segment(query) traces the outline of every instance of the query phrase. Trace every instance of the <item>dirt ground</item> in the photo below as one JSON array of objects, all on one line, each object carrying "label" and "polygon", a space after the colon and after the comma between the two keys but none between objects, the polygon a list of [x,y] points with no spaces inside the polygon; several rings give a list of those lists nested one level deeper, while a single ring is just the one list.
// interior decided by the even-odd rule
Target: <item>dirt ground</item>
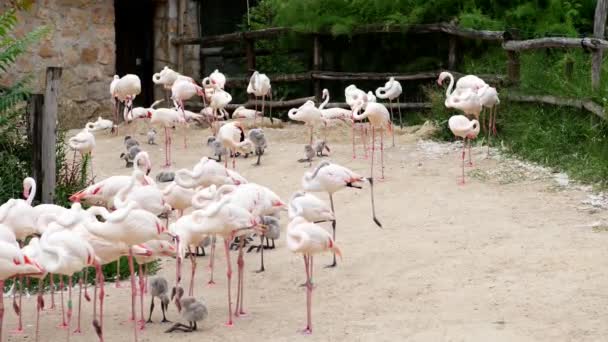
[{"label": "dirt ground", "polygon": [[[502,167],[510,162],[499,158],[485,159],[485,148],[474,148],[474,168],[467,168],[468,182],[464,187],[457,184],[460,168],[457,145],[420,141],[417,134],[398,134],[396,147],[390,147],[390,138],[385,139],[386,181],[376,183],[376,202],[384,230],[372,224],[368,190],[343,190],[336,194],[337,242],[345,257],[334,270],[322,268],[332,260],[329,255],[315,258],[313,305],[313,336],[303,336],[296,332],[305,326],[305,289],[298,285],[305,279],[302,258],[285,249],[283,235],[276,248],[266,253],[266,273],[256,274],[260,259],[257,253],[245,254],[245,306],[249,316],[236,319],[233,328],[223,326],[227,316],[225,264],[223,256],[216,259],[215,287],[206,287],[208,257],[199,258],[195,295],[205,299],[210,315],[197,332],[164,334],[169,324],[149,324],[140,335],[140,341],[325,341],[601,341],[608,337],[608,248],[608,235],[598,222],[608,217],[604,210],[582,207],[581,203],[589,194],[575,187],[558,187],[550,177],[531,177],[525,172],[518,174]],[[237,159],[237,170],[250,181],[269,186],[286,200],[298,189],[307,165],[295,162],[302,157],[307,132],[303,126],[289,124],[286,129],[266,129],[269,147],[260,167],[252,166],[253,159]],[[129,289],[107,286],[105,332],[106,342],[132,341],[132,324],[123,322],[129,317]],[[119,138],[99,133],[93,161],[98,179],[115,174],[129,174],[121,159],[123,127]],[[189,136],[190,147],[185,151],[179,133],[174,138],[174,169],[190,167],[209,151],[205,145],[209,130],[193,129]],[[365,175],[369,175],[369,160],[352,158],[349,129],[335,129],[330,135],[331,159]],[[66,331],[55,327],[60,321],[60,311],[43,313],[42,341],[59,341],[66,338]],[[6,339],[10,341],[34,341],[35,303],[33,296],[24,305],[25,335]],[[153,175],[160,171],[164,156],[161,131],[156,146],[147,146],[144,135],[135,134],[153,159]],[[91,341],[95,339],[91,324],[91,303],[86,303],[83,317],[84,335],[71,337],[71,341]],[[164,260],[160,274],[174,282],[174,260]],[[15,316],[8,304],[5,331],[14,328]],[[172,304],[167,315],[170,320],[180,320]],[[153,319],[160,321],[159,305]],[[508,182],[498,176],[512,176]],[[186,261],[184,271],[186,275],[190,264]],[[146,297],[146,315],[150,303]],[[233,276],[233,295],[236,288]]]}]

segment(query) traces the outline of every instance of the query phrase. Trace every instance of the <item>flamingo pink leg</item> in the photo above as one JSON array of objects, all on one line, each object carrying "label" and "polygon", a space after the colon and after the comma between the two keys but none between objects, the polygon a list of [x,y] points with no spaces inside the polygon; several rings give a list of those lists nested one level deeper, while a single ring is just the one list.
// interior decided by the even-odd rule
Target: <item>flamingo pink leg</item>
[{"label": "flamingo pink leg", "polygon": [[311,273],[312,265],[312,257],[305,254],[304,259],[306,274],[306,292],[307,320],[307,324],[306,328],[301,332],[308,335],[312,333],[312,319],[311,315],[312,293]]},{"label": "flamingo pink leg", "polygon": [[77,334],[81,334],[81,313],[82,295],[83,279],[84,278],[80,277],[79,282],[79,288],[78,307],[78,318],[77,327],[75,331],[72,333]]},{"label": "flamingo pink leg", "polygon": [[467,166],[471,167],[473,166],[471,154],[471,146],[472,144],[470,138],[468,141],[468,152],[469,152],[468,154],[469,158]]},{"label": "flamingo pink leg", "polygon": [[381,180],[383,180],[385,179],[384,174],[384,166],[383,149],[384,151],[383,144],[383,136],[384,130],[381,130],[380,148],[381,152],[380,156],[381,158]]},{"label": "flamingo pink leg", "polygon": [[134,326],[134,340],[137,341],[137,332],[138,330],[137,323],[135,315],[136,287],[135,282],[135,276],[133,258],[133,253],[131,248],[129,248],[129,268],[131,276],[131,287],[132,291],[131,298],[132,299],[131,304],[132,311],[131,312],[131,320],[133,320]]},{"label": "flamingo pink leg", "polygon": [[64,286],[63,277],[64,276],[60,275],[60,296],[61,300],[62,318],[62,323],[56,327],[61,328],[67,328],[67,325],[65,317],[64,298],[63,299]]},{"label": "flamingo pink leg", "polygon": [[[394,116],[393,111],[392,100],[389,99],[390,107],[390,118],[391,124],[394,120]],[[393,129],[391,136],[392,134],[392,147],[395,147],[395,140],[394,131]]]},{"label": "flamingo pink leg", "polygon": [[[262,101],[261,114],[262,112],[261,121],[261,126],[263,126],[264,118],[265,99],[265,95],[262,95]],[[254,117],[255,119],[255,114]]]},{"label": "flamingo pink leg", "polygon": [[367,127],[363,122],[361,127],[362,131],[362,135],[364,151],[365,154],[364,157],[366,159],[368,158],[368,154],[367,137]]},{"label": "flamingo pink leg", "polygon": [[[19,283],[18,288],[18,305],[16,301],[17,297],[13,294],[13,307],[18,309],[17,316],[18,314],[18,324],[16,329],[12,331],[12,335],[19,335],[23,334],[24,330],[23,331],[22,314],[22,291],[23,285],[22,287],[23,277],[19,275],[18,279]],[[14,280],[17,281],[17,279]]]},{"label": "flamingo pink leg", "polygon": [[210,256],[209,265],[210,274],[210,279],[208,282],[208,287],[212,287],[215,283],[213,279],[214,271],[214,264],[215,254],[216,244],[215,237],[213,237],[211,243],[212,243]]},{"label": "flamingo pink leg", "polygon": [[370,177],[373,178],[374,164],[375,145],[375,131],[372,127],[372,139],[371,146],[372,144],[371,150],[372,148],[371,155],[371,164]]},{"label": "flamingo pink leg", "polygon": [[[96,283],[94,288],[93,315],[93,325],[100,342],[104,342],[103,333],[103,305],[105,293],[104,288],[104,280],[103,273],[101,269],[101,265],[96,263],[95,265],[96,273]],[[99,321],[97,318],[97,313],[96,309],[97,305],[97,298],[100,302],[100,312]],[[97,289],[98,285],[100,289],[99,296],[98,298],[97,294]]]},{"label": "flamingo pink leg", "polygon": [[192,252],[191,253],[190,248],[188,248],[188,251],[190,255],[191,266],[192,266],[190,283],[189,288],[189,296],[194,296],[194,292],[193,294],[194,288],[194,281],[196,269],[196,258]]},{"label": "flamingo pink leg", "polygon": [[226,326],[231,327],[233,326],[232,314],[231,297],[231,281],[232,271],[230,258],[230,254],[229,239],[225,237],[224,243],[227,266],[227,272],[226,274],[227,278],[228,300],[228,320],[225,324]]},{"label": "flamingo pink leg", "polygon": [[237,296],[236,302],[235,313],[236,317],[247,315],[243,308],[243,299],[244,293],[243,295],[244,281],[244,264],[243,251],[244,239],[241,239],[239,249],[239,255],[237,260],[238,270]]},{"label": "flamingo pink leg", "polygon": [[351,125],[352,131],[352,143],[353,159],[356,159],[355,139],[355,133],[356,135],[355,127],[355,123],[354,118]]},{"label": "flamingo pink leg", "polygon": [[67,320],[68,324],[67,329],[67,341],[69,341],[70,335],[72,312],[73,305],[72,304],[72,276],[68,276],[68,301]]},{"label": "flamingo pink leg", "polygon": [[465,137],[463,140],[463,147],[461,155],[462,155],[462,177],[460,182],[459,183],[460,185],[464,185],[465,183],[465,176],[464,171],[465,157],[466,139]]},{"label": "flamingo pink leg", "polygon": [[50,282],[51,298],[51,304],[49,308],[50,310],[54,310],[56,308],[55,299],[55,295],[54,297],[55,291],[54,278],[52,273],[49,274],[50,278]]},{"label": "flamingo pink leg", "polygon": [[[37,341],[39,341],[39,335],[40,315],[40,311],[44,308],[43,289],[42,291],[43,278],[38,281],[37,306],[36,304],[37,309],[36,318],[35,339]],[[1,325],[0,327],[0,341],[1,339]],[[0,283],[0,287],[4,285]]]},{"label": "flamingo pink leg", "polygon": [[165,127],[165,158],[166,161],[164,166],[167,167],[168,167],[171,165],[169,155],[169,148],[170,144],[169,129],[168,127]]},{"label": "flamingo pink leg", "polygon": [[142,263],[138,264],[139,281],[140,305],[140,319],[138,322],[139,325],[141,330],[145,329],[144,310],[144,287],[143,272]]}]

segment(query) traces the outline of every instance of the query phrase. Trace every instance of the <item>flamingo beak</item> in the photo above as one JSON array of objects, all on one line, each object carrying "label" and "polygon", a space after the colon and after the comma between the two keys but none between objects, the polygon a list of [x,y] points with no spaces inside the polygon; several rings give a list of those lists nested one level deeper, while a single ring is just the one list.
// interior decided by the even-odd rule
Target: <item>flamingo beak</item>
[{"label": "flamingo beak", "polygon": [[442,84],[442,79],[438,78],[437,81],[437,83],[440,87]]},{"label": "flamingo beak", "polygon": [[29,188],[24,188],[22,195],[23,195],[23,198],[27,199],[29,196],[30,192],[30,188],[28,187]]},{"label": "flamingo beak", "polygon": [[69,197],[69,201],[74,202],[72,203],[77,203],[81,201],[81,200],[84,196],[84,191],[81,191],[74,194]]},{"label": "flamingo beak", "polygon": [[272,206],[275,207],[286,207],[286,204],[283,202],[279,200],[277,201],[272,201]]}]

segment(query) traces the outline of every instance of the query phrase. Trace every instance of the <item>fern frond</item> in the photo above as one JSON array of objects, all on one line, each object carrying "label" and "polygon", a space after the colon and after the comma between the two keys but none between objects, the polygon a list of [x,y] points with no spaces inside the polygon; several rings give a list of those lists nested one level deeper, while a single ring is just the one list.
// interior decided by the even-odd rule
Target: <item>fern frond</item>
[{"label": "fern frond", "polygon": [[38,41],[47,34],[50,30],[45,26],[41,26],[23,36],[23,37],[13,40],[14,41],[6,40],[1,42],[8,44],[0,53],[0,72],[7,72],[9,68],[21,54],[25,52],[29,46]]},{"label": "fern frond", "polygon": [[15,84],[11,87],[0,90],[0,113],[4,113],[15,106],[18,103],[27,99],[29,92],[28,85],[31,79],[32,78],[28,76],[20,80]]}]

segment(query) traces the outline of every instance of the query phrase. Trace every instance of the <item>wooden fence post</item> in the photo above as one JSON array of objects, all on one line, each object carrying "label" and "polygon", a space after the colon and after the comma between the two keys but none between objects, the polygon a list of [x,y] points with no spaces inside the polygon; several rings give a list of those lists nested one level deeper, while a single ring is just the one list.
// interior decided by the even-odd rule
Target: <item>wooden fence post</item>
[{"label": "wooden fence post", "polygon": [[[598,0],[597,2],[594,21],[594,38],[604,39],[604,34],[608,8],[608,0]],[[603,53],[602,49],[596,49],[592,54],[592,68],[591,72],[592,80],[592,89],[595,90],[599,89],[601,77],[601,69]]]},{"label": "wooden fence post", "polygon": [[449,39],[449,44],[448,65],[448,69],[450,70],[454,70],[456,66],[456,61],[457,57],[456,55],[457,43],[456,39],[457,38],[450,34]]},{"label": "wooden fence post", "polygon": [[256,64],[255,47],[254,40],[250,39],[246,39],[245,42],[245,51],[248,71],[251,71],[256,69]]},{"label": "wooden fence post", "polygon": [[[508,60],[507,69],[507,79],[510,84],[515,84],[519,83],[520,79],[520,59],[519,52],[517,51],[508,50],[507,53]],[[521,38],[517,30],[511,30],[509,31],[505,31],[504,36],[509,36],[509,40],[517,40]]]},{"label": "wooden fence post", "polygon": [[[43,177],[44,177],[44,170],[41,163],[41,143],[43,115],[44,95],[40,94],[31,94],[28,100],[27,111],[28,119],[28,137],[32,144],[32,169],[31,173],[33,178],[37,181],[37,185],[41,189]],[[41,191],[37,191],[36,198],[41,199],[40,195]]]},{"label": "wooden fence post", "polygon": [[59,86],[62,73],[62,68],[58,67],[48,67],[46,73],[46,86],[41,117],[35,117],[34,126],[38,128],[35,132],[35,140],[41,143],[34,143],[34,148],[39,150],[34,154],[38,154],[40,158],[40,173],[37,181],[42,183],[40,187],[41,191],[41,199],[42,203],[53,203],[56,180],[56,128],[58,105],[58,100]]},{"label": "wooden fence post", "polygon": [[[321,55],[322,53],[321,48],[321,44],[319,35],[313,35],[313,72],[321,71],[322,59]],[[321,79],[314,79],[313,82],[314,91],[314,95],[319,102],[321,98]]]},{"label": "wooden fence post", "polygon": [[[184,35],[185,19],[185,13],[187,9],[186,0],[179,0],[178,6],[177,29],[177,33],[178,37],[182,37]],[[177,47],[177,71],[183,75],[185,66],[184,63],[184,45],[180,43]]]}]

